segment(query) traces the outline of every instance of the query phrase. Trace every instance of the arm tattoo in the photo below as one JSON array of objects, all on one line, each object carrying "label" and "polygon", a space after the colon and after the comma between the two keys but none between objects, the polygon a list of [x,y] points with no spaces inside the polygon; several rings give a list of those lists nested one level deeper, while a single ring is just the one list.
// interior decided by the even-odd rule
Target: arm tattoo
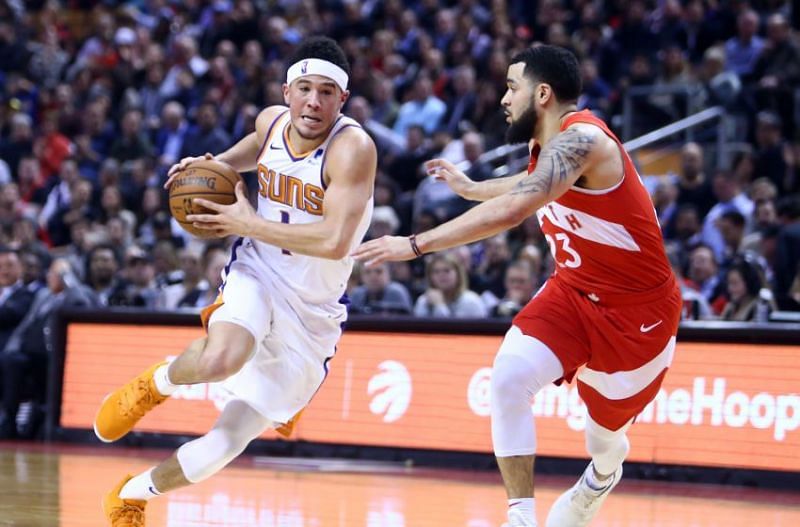
[{"label": "arm tattoo", "polygon": [[561,133],[543,149],[534,172],[520,182],[512,192],[513,195],[541,192],[549,195],[554,186],[558,187],[571,177],[578,175],[584,166],[596,140],[594,135],[578,128],[569,128]]}]

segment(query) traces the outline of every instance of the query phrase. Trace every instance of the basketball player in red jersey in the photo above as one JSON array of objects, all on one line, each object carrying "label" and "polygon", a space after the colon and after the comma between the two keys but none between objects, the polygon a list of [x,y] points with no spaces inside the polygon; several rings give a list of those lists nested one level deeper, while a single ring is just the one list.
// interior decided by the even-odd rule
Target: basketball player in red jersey
[{"label": "basketball player in red jersey", "polygon": [[555,273],[514,320],[494,360],[491,389],[492,440],[509,499],[508,526],[536,526],[533,468],[537,444],[530,400],[546,384],[576,378],[579,392],[587,407],[586,445],[591,461],[577,483],[555,502],[547,518],[546,527],[587,526],[622,475],[622,464],[630,449],[626,433],[635,418],[656,395],[673,357],[682,299],[664,251],[662,239],[654,208],[629,156],[606,125],[587,111],[577,111],[576,103],[581,90],[579,65],[574,55],[560,47],[540,46],[525,50],[512,59],[507,74],[507,91],[501,101],[509,122],[507,137],[510,143],[528,142],[531,154],[528,170],[515,176],[476,183],[443,159],[427,162],[429,172],[446,181],[461,197],[484,202],[449,222],[411,237],[384,237],[361,245],[353,255],[369,264],[392,260],[403,260],[487,238],[516,225],[536,213],[556,264]]}]

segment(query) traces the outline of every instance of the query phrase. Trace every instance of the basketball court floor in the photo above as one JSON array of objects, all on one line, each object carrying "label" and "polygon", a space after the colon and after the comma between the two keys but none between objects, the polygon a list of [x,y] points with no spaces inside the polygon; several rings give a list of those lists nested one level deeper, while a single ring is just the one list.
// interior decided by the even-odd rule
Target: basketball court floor
[{"label": "basketball court floor", "polygon": [[[243,457],[218,475],[198,485],[156,499],[148,506],[148,527],[201,527],[209,526],[278,527],[499,527],[504,519],[505,498],[497,473],[411,468],[396,464],[331,460]],[[140,472],[168,454],[165,450],[121,449],[12,443],[0,443],[0,526],[49,527],[105,526],[100,510],[101,496],[125,474]],[[800,492],[778,492],[727,487],[645,482],[624,479],[607,503],[593,527],[795,527],[800,525]],[[538,505],[541,525],[549,505],[574,479],[561,477],[540,477],[538,484]]]}]

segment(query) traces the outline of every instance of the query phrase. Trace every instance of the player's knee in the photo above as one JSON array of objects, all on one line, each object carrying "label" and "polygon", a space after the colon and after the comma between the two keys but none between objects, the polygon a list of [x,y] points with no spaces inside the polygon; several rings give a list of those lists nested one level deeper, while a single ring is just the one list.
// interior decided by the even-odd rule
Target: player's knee
[{"label": "player's knee", "polygon": [[178,461],[187,480],[193,483],[203,481],[223,468],[241,453],[245,449],[251,438],[238,435],[230,430],[223,428],[214,428],[205,435],[180,447],[177,453]]},{"label": "player's knee", "polygon": [[520,400],[527,401],[528,397],[528,385],[531,381],[531,374],[525,366],[524,362],[514,355],[505,355],[501,353],[497,355],[493,365],[491,383],[491,396],[493,400],[500,401],[516,401]]}]

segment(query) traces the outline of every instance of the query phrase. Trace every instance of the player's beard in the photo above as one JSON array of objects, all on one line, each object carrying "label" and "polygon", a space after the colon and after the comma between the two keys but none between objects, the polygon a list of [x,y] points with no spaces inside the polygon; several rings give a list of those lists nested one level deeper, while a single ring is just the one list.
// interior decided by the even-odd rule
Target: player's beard
[{"label": "player's beard", "polygon": [[519,118],[511,122],[506,132],[506,141],[510,144],[516,144],[527,143],[532,139],[538,119],[538,117],[532,105],[530,105]]}]

